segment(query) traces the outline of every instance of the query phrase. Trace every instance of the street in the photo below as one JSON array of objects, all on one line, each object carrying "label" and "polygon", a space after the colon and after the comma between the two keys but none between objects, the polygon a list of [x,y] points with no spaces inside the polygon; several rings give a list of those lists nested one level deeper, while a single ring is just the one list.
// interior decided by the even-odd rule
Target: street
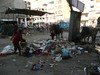
[{"label": "street", "polygon": [[[33,56],[28,58],[28,57],[21,56],[17,54],[12,54],[5,57],[1,57],[0,60],[0,75],[63,75],[61,74],[66,75],[85,75],[85,73],[84,68],[86,67],[90,67],[92,65],[97,65],[98,63],[98,59],[96,53],[84,53],[82,54],[73,56],[72,58],[65,60],[60,61],[62,62],[52,62],[51,60],[51,56],[43,56],[41,55],[37,56],[33,55]],[[50,39],[50,34],[48,33],[35,33],[32,35],[24,35],[24,36],[26,39],[28,43],[29,44],[33,42],[35,40],[41,40]],[[45,62],[43,69],[38,71],[37,69],[37,71],[33,71],[31,70],[32,64],[36,63],[40,60],[41,60]],[[2,50],[6,45],[10,45],[12,44],[10,38],[4,38],[6,39],[1,38],[0,41],[0,51],[2,51]],[[68,39],[68,33],[66,32],[64,32],[64,38]],[[51,63],[54,66],[50,67]]]}]

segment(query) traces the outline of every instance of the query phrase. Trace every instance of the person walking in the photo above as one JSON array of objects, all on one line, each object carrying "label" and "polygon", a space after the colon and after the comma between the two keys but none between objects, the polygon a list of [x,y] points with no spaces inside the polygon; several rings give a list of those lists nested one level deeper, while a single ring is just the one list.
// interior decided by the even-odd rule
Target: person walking
[{"label": "person walking", "polygon": [[50,34],[52,40],[54,40],[55,34],[54,30],[52,30]]}]

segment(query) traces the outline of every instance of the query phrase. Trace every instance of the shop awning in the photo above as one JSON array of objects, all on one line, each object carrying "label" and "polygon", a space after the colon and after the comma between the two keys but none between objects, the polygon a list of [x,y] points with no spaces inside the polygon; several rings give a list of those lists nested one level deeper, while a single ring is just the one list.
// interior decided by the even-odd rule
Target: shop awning
[{"label": "shop awning", "polygon": [[41,11],[35,10],[23,9],[12,9],[8,8],[5,13],[6,14],[21,14],[30,15],[39,16],[43,16],[45,14],[54,14],[52,13]]}]

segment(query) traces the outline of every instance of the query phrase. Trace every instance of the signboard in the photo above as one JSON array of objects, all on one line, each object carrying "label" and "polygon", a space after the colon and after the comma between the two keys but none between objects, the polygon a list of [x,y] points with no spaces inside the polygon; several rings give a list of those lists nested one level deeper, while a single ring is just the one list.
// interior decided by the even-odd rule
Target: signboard
[{"label": "signboard", "polygon": [[79,1],[78,0],[78,4],[77,8],[82,12],[84,11],[84,6],[85,4]]},{"label": "signboard", "polygon": [[78,2],[78,0],[72,0],[72,5],[77,8]]},{"label": "signboard", "polygon": [[83,12],[84,10],[84,6],[85,4],[78,0],[72,0],[71,4],[72,2],[72,6],[73,6],[80,10],[80,12]]}]

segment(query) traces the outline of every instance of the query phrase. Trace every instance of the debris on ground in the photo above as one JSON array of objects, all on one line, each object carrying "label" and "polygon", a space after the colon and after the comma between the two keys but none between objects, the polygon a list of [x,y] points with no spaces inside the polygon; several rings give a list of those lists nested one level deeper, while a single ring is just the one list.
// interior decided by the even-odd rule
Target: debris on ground
[{"label": "debris on ground", "polygon": [[14,52],[14,47],[12,45],[8,45],[6,46],[5,46],[0,54],[10,54]]}]

